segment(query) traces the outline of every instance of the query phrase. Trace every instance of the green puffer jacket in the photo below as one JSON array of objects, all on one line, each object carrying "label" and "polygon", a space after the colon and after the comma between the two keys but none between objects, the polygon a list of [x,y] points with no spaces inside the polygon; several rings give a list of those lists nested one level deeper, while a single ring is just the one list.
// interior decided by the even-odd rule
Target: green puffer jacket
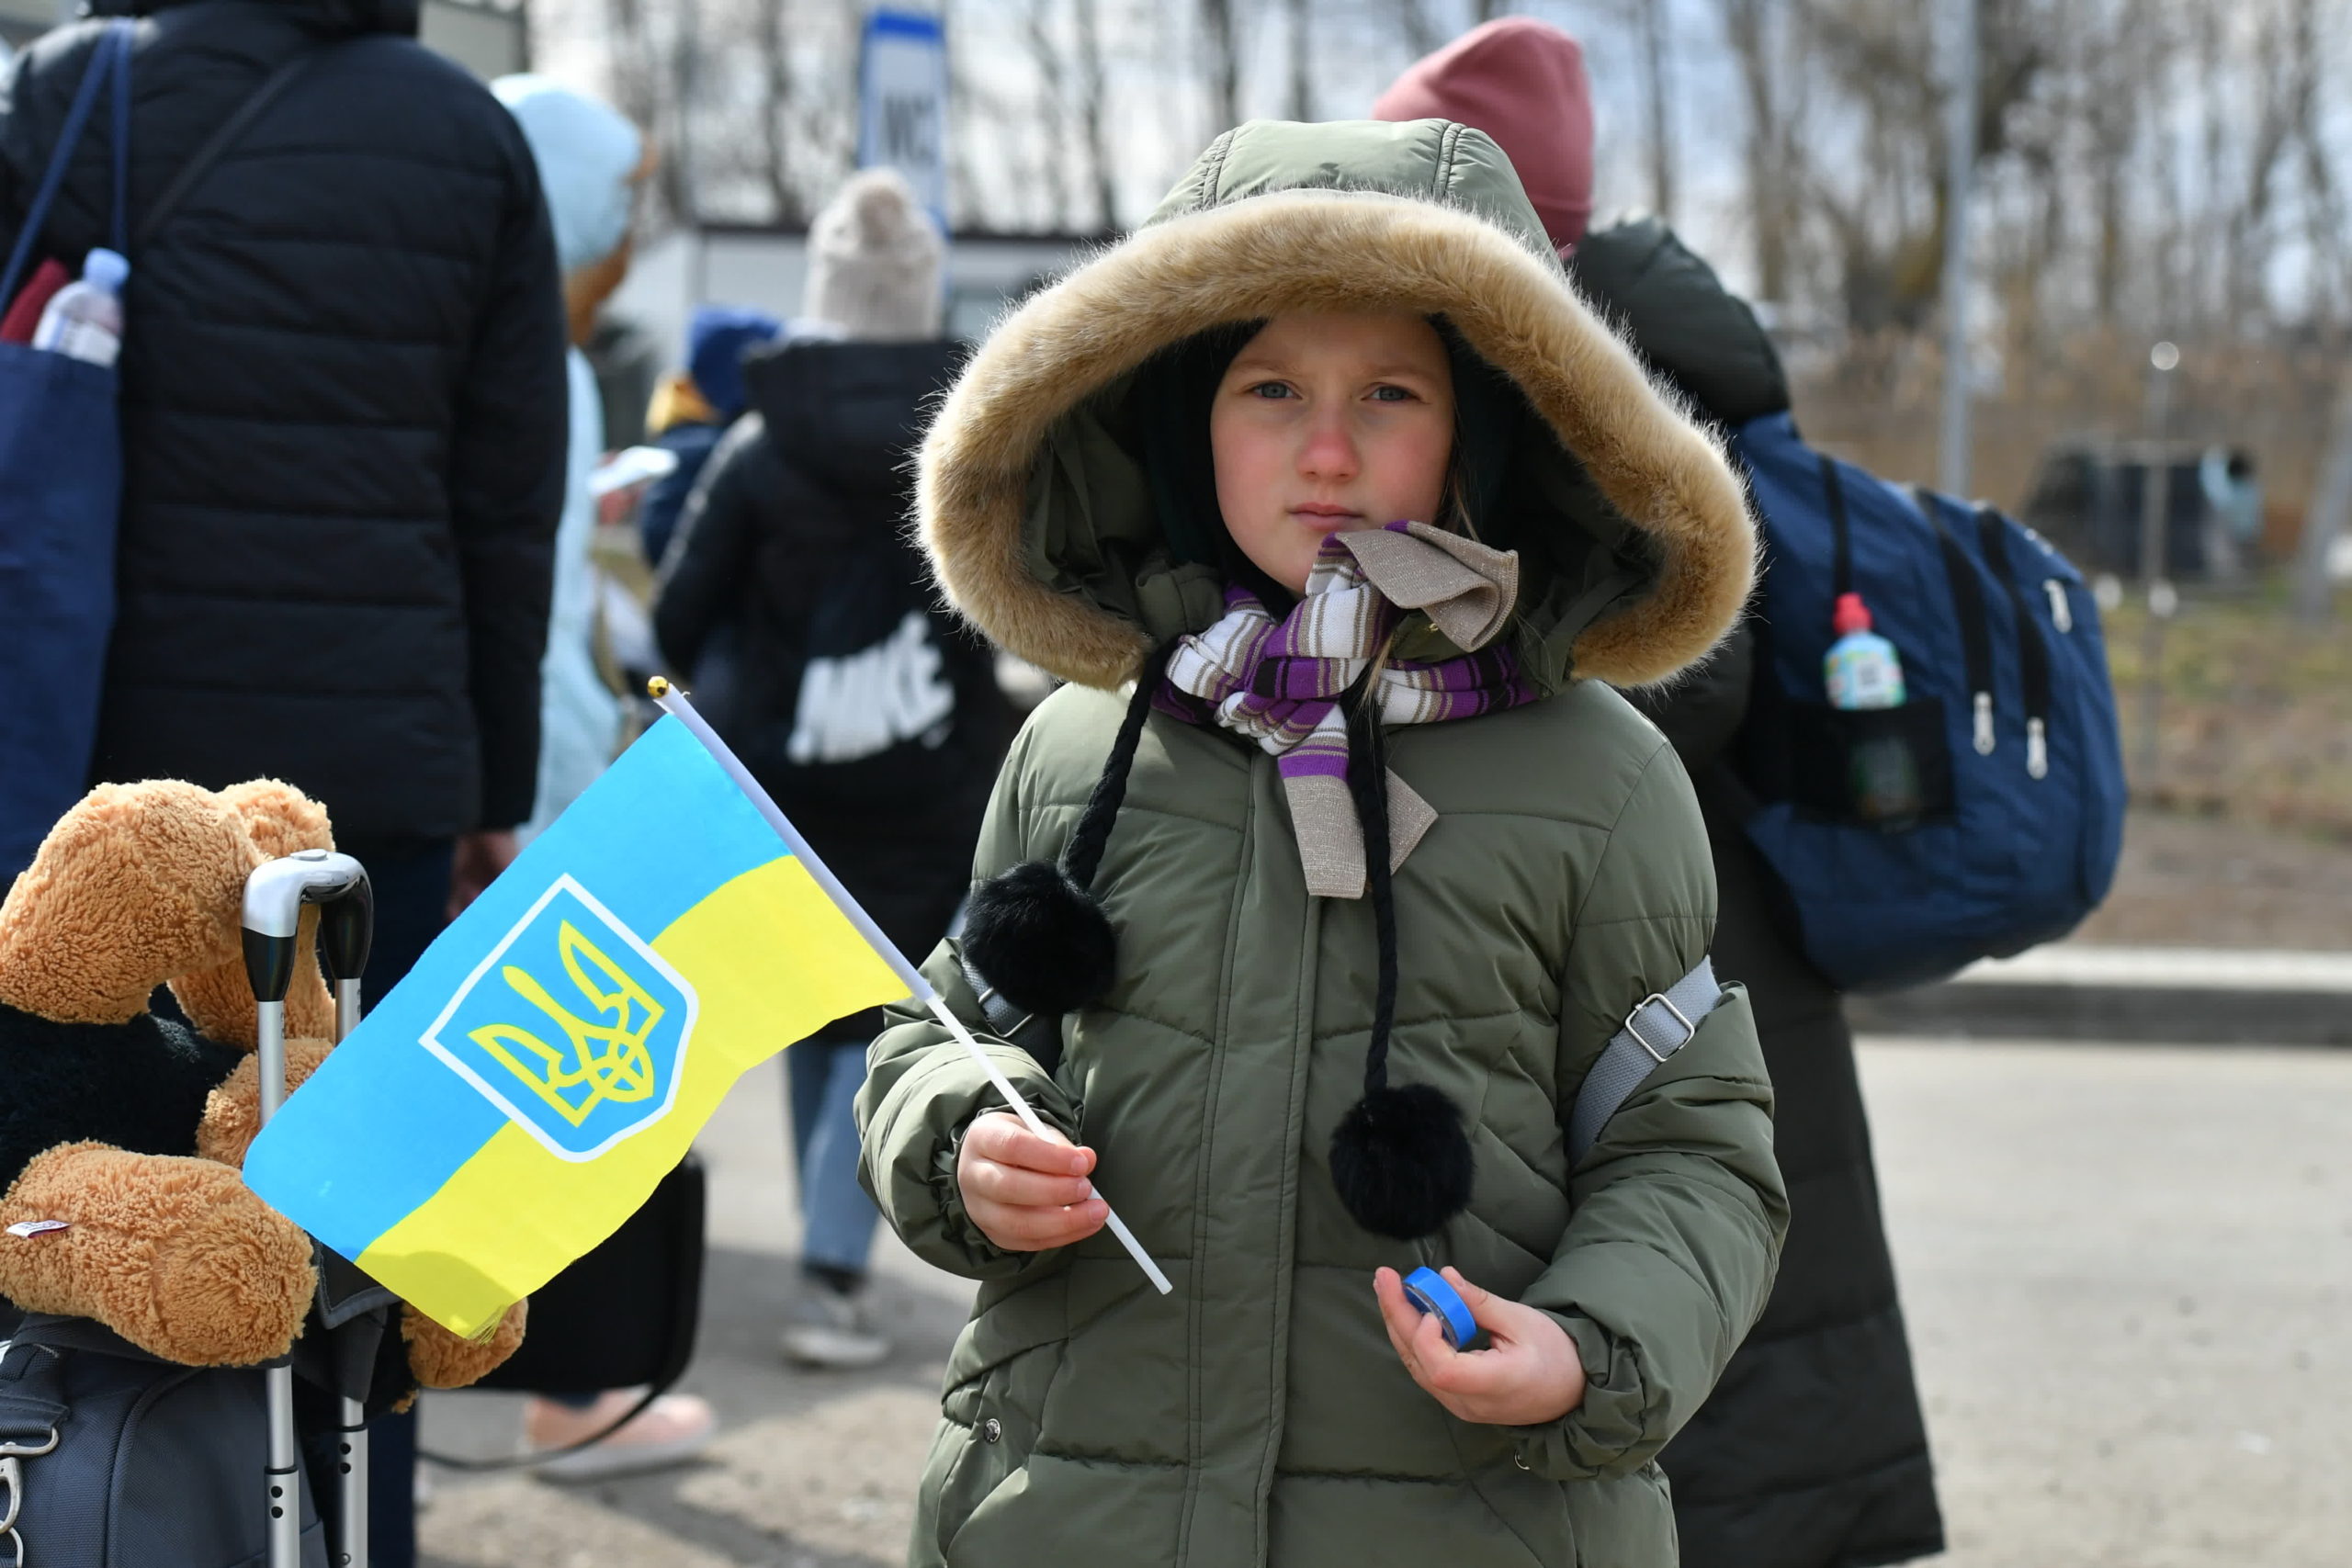
[{"label": "green puffer jacket", "polygon": [[[1469,1114],[1477,1176],[1469,1210],[1419,1244],[1379,1238],[1349,1218],[1326,1166],[1333,1127],[1363,1091],[1376,951],[1369,901],[1309,897],[1273,759],[1222,732],[1152,716],[1095,886],[1118,932],[1120,977],[1103,1004],[1065,1018],[1057,1069],[991,1040],[1003,1068],[1046,1116],[1100,1152],[1099,1188],[1176,1283],[1158,1296],[1107,1233],[1054,1254],[1002,1253],[965,1217],[953,1173],[960,1131],[998,1099],[945,1031],[906,1013],[876,1043],[860,1105],[867,1181],[890,1224],[923,1258],[983,1284],[952,1359],[910,1558],[914,1564],[1354,1568],[1365,1563],[1665,1568],[1676,1559],[1669,1503],[1654,1457],[1701,1402],[1768,1296],[1785,1211],[1770,1146],[1770,1092],[1744,994],[1734,991],[1570,1168],[1560,1126],[1581,1079],[1630,1009],[1682,976],[1708,951],[1715,899],[1706,834],[1672,748],[1603,681],[1656,682],[1707,653],[1748,589],[1753,542],[1740,491],[1713,446],[1678,415],[1568,288],[1502,154],[1475,130],[1427,122],[1245,126],[1217,141],[1147,228],[1023,307],[979,350],[926,440],[920,492],[923,535],[952,601],[1001,645],[1073,681],[1033,716],[1001,775],[978,853],[978,875],[1059,852],[1102,766],[1125,705],[1114,692],[1152,642],[1216,619],[1218,586],[1205,568],[1170,563],[1140,457],[1130,376],[1154,352],[1219,322],[1351,304],[1443,313],[1533,411],[1486,538],[1521,556],[1516,646],[1552,696],[1506,713],[1391,731],[1390,764],[1440,815],[1395,878],[1403,963],[1391,1066],[1399,1081],[1435,1083]],[[1461,1422],[1412,1383],[1385,1338],[1371,1287],[1375,1267],[1453,1263],[1476,1282],[1555,1314],[1578,1347],[1590,1383],[1581,1407],[1551,1426],[1509,1429]],[[950,945],[926,971],[963,1018],[986,1029]]]}]

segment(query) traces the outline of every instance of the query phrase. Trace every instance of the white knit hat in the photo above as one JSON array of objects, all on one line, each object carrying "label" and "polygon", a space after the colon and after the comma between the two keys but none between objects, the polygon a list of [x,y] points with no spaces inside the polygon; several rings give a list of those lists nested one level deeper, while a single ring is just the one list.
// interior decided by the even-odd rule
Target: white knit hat
[{"label": "white knit hat", "polygon": [[867,341],[927,341],[941,334],[944,306],[943,289],[944,242],[904,176],[895,170],[876,168],[854,175],[816,218],[809,230],[802,315],[835,324],[849,339]]}]

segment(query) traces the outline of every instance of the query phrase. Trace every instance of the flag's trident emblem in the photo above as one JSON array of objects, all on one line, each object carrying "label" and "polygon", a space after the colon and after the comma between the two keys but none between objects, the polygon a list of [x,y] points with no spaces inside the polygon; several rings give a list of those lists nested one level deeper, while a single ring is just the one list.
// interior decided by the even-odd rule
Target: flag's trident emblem
[{"label": "flag's trident emblem", "polygon": [[514,964],[502,966],[506,985],[538,1010],[560,1031],[566,1045],[553,1045],[530,1031],[514,1023],[495,1022],[471,1030],[468,1038],[503,1064],[548,1106],[577,1127],[603,1102],[633,1103],[653,1096],[658,1074],[647,1041],[668,1010],[568,919],[563,921],[557,940],[561,964],[593,1022],[557,999],[537,977]]},{"label": "flag's trident emblem", "polygon": [[455,993],[419,1041],[549,1152],[566,1160],[592,1160],[618,1141],[662,1121],[676,1100],[700,1005],[695,988],[658,952],[570,874],[561,874],[515,920]]}]

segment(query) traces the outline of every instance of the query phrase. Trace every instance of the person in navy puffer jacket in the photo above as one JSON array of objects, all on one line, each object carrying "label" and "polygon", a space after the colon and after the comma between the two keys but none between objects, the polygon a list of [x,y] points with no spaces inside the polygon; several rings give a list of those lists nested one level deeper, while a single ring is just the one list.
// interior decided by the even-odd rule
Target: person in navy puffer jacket
[{"label": "person in navy puffer jacket", "polygon": [[719,439],[749,406],[742,367],[743,355],[775,342],[786,330],[778,318],[755,309],[707,305],[696,310],[689,325],[686,366],[664,378],[652,399],[647,420],[649,444],[676,455],[678,468],[649,486],[639,507],[638,522],[643,556],[648,565],[659,568],[692,491]]}]

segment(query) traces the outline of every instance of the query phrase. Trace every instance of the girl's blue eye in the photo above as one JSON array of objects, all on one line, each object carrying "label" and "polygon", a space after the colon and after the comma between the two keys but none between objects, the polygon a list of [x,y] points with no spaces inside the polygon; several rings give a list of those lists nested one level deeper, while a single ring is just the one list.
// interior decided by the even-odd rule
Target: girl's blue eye
[{"label": "girl's blue eye", "polygon": [[1374,388],[1372,395],[1376,400],[1390,401],[1410,400],[1414,396],[1409,389],[1396,385],[1384,385]]},{"label": "girl's blue eye", "polygon": [[1265,382],[1250,388],[1250,395],[1269,400],[1283,399],[1292,396],[1292,390],[1286,384],[1279,382]]}]

